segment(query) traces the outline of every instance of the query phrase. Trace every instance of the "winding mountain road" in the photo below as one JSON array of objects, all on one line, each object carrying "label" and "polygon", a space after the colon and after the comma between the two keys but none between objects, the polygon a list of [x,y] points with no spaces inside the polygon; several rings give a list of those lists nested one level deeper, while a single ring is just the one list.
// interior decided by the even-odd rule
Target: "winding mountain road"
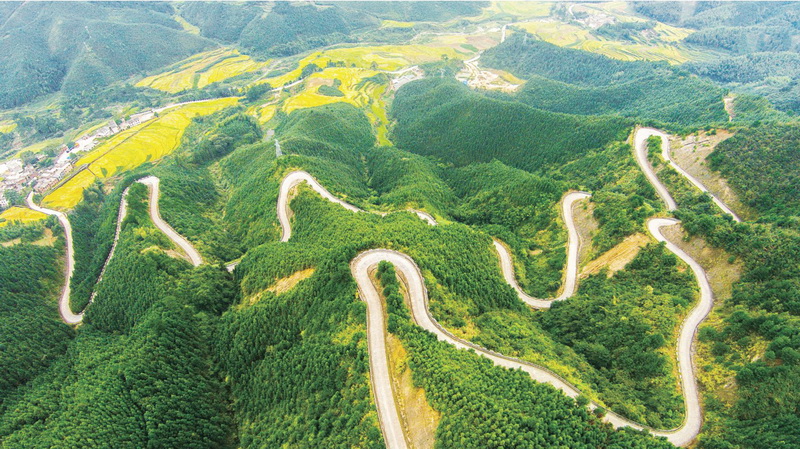
[{"label": "winding mountain road", "polygon": [[190,242],[178,233],[167,223],[161,218],[159,207],[160,185],[160,179],[153,176],[149,176],[136,181],[150,187],[149,206],[150,217],[156,227],[169,237],[176,245],[182,249],[189,258],[193,266],[197,267],[203,263],[203,259],[199,253]]},{"label": "winding mountain road", "polygon": [[[391,449],[404,449],[408,446],[398,412],[389,369],[385,337],[386,333],[383,307],[376,287],[369,278],[369,270],[383,260],[392,263],[405,280],[413,318],[417,324],[436,335],[438,339],[461,349],[470,349],[501,367],[524,370],[535,381],[549,383],[574,399],[581,393],[577,388],[547,368],[518,359],[505,356],[456,337],[438,324],[429,312],[427,291],[419,268],[409,256],[390,249],[375,249],[361,252],[350,264],[352,274],[357,283],[360,295],[367,305],[367,329],[370,360],[370,374],[379,420],[387,447]],[[648,430],[655,435],[664,437],[674,444],[681,446],[689,444],[697,435],[702,423],[702,413],[692,361],[692,346],[697,327],[707,315],[713,303],[713,298],[705,273],[696,261],[667,240],[661,232],[661,228],[679,223],[672,219],[655,218],[648,221],[648,230],[656,240],[666,242],[667,247],[691,267],[700,285],[701,298],[682,325],[678,343],[678,361],[686,411],[683,424],[676,429],[658,430],[633,422],[609,410],[603,419],[618,428],[623,427]],[[334,197],[306,172],[292,172],[282,181],[278,204],[279,220],[283,230],[283,242],[291,237],[289,195],[290,189],[304,181],[325,198],[355,212],[363,210]],[[562,212],[570,234],[566,277],[574,280],[565,283],[564,292],[556,299],[565,299],[574,294],[579,242],[572,215],[574,203],[589,196],[586,192],[573,192],[562,199]],[[504,246],[495,240],[495,247],[500,255],[504,278],[523,296],[527,297],[534,306],[548,307],[551,303],[526,296],[514,279],[510,256]],[[655,188],[663,187],[655,176]],[[590,403],[589,408],[596,408],[598,404]]]},{"label": "winding mountain road", "polygon": [[[662,158],[669,163],[672,168],[697,188],[701,191],[709,195],[714,203],[725,213],[731,215],[736,222],[741,222],[741,218],[715,194],[709,191],[701,181],[687,172],[671,159],[669,136],[665,133],[659,130],[652,128],[639,128],[636,133],[634,139],[637,156],[638,161],[641,157],[640,166],[647,161],[647,147],[646,142],[649,137],[656,136],[661,138]],[[677,208],[674,201],[670,196],[671,203],[667,202],[670,211]],[[650,167],[648,162],[645,166]],[[651,168],[648,169],[652,172]]]},{"label": "winding mountain road", "polygon": [[[306,183],[321,196],[325,199],[353,212],[367,212],[338,198],[333,195],[326,189],[311,175],[305,171],[297,170],[289,173],[281,181],[277,206],[277,213],[282,232],[281,242],[287,242],[291,237],[291,225],[290,220],[291,210],[289,206],[291,192],[293,188],[304,182]],[[425,212],[413,209],[407,211],[414,213],[421,219],[431,225],[436,225],[437,223],[434,217]],[[389,213],[383,212],[372,212],[381,215],[386,215]]]},{"label": "winding mountain road", "polygon": [[[378,290],[369,277],[369,270],[381,261],[391,262],[402,276],[406,284],[413,317],[417,324],[458,349],[472,350],[501,367],[524,370],[535,381],[549,383],[571,397],[576,397],[582,392],[558,375],[544,367],[494,352],[454,336],[440,325],[430,314],[427,290],[420,269],[408,255],[388,249],[372,249],[359,254],[349,264],[361,297],[367,305],[367,326],[370,375],[381,428],[388,449],[403,449],[408,447],[394,397],[387,355],[385,314]],[[700,299],[682,324],[677,346],[678,365],[686,410],[685,419],[680,427],[670,430],[656,430],[638,424],[610,411],[603,419],[616,427],[629,427],[648,430],[655,435],[665,437],[675,445],[684,446],[696,439],[702,423],[702,413],[692,359],[694,337],[698,327],[712,309],[713,297],[705,272],[691,257],[664,237],[660,229],[680,222],[667,218],[650,218],[647,223],[648,232],[692,268],[700,289]],[[277,203],[277,213],[282,232],[281,242],[286,242],[291,238],[290,205],[292,188],[304,182],[324,198],[353,212],[366,212],[361,209],[335,197],[307,172],[294,170],[282,180]],[[587,192],[572,192],[562,199],[562,214],[569,234],[567,262],[563,292],[554,300],[568,299],[576,290],[579,240],[572,213],[575,202],[590,197]],[[58,307],[64,321],[70,324],[81,323],[82,314],[73,314],[69,307],[69,283],[74,267],[71,226],[64,213],[35,205],[30,194],[27,203],[33,209],[57,217],[65,229],[67,244],[67,264],[65,285]],[[159,180],[153,176],[137,180],[150,187],[150,214],[154,224],[188,255],[194,266],[203,264],[202,258],[192,245],[161,219],[158,206]],[[677,207],[668,191],[655,175],[646,158],[646,140],[655,130],[640,128],[634,135],[636,159],[648,179],[671,211]],[[548,308],[552,302],[531,297],[524,293],[515,280],[511,256],[503,244],[496,239],[493,244],[498,253],[502,272],[505,279],[517,292],[522,300],[534,307]],[[115,241],[106,263],[111,261],[126,207],[121,203]],[[433,226],[437,221],[426,212],[411,210],[421,219]],[[590,403],[589,408],[596,408],[598,404]]]},{"label": "winding mountain road", "polygon": [[[66,324],[75,325],[82,323],[85,309],[78,313],[73,313],[70,304],[70,282],[74,272],[74,251],[71,225],[66,214],[56,210],[40,207],[33,202],[33,191],[26,197],[26,203],[30,209],[50,215],[56,216],[64,229],[66,244],[66,259],[65,280],[59,300],[59,312],[62,319]],[[159,178],[149,176],[136,181],[149,187],[149,212],[151,219],[157,228],[166,234],[174,243],[185,251],[194,266],[202,265],[202,259],[200,255],[192,245],[161,218],[158,201],[160,192],[159,185]],[[119,206],[114,241],[95,284],[100,282],[115,252],[119,240],[122,224],[127,213],[127,195],[130,188],[126,188],[123,192]],[[86,307],[94,302],[97,292],[95,288]]]},{"label": "winding mountain road", "polygon": [[493,239],[494,246],[499,258],[501,271],[506,282],[513,287],[521,300],[530,306],[539,309],[551,308],[552,302],[567,299],[573,295],[577,286],[580,240],[574,220],[573,208],[576,202],[591,197],[588,192],[570,192],[561,199],[561,214],[568,231],[568,239],[567,262],[565,268],[564,281],[561,292],[555,299],[540,299],[532,297],[523,291],[516,279],[511,253],[503,243],[497,239]]},{"label": "winding mountain road", "polygon": [[56,216],[64,229],[66,244],[66,261],[64,286],[59,301],[59,312],[63,321],[68,324],[73,325],[81,323],[83,316],[83,311],[79,314],[74,314],[71,309],[69,304],[70,288],[70,281],[74,271],[74,251],[72,235],[72,227],[66,215],[62,212],[51,209],[40,207],[33,202],[33,191],[26,198],[27,206],[33,210],[50,215]]}]

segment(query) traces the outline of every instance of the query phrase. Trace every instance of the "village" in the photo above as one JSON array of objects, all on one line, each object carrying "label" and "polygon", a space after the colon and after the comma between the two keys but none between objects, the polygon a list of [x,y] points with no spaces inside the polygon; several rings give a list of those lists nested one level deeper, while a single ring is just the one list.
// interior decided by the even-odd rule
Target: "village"
[{"label": "village", "polygon": [[119,123],[112,119],[103,126],[92,133],[84,135],[77,139],[71,147],[65,144],[59,147],[55,153],[43,151],[24,158],[19,153],[16,158],[0,163],[0,211],[20,203],[26,192],[31,189],[37,193],[43,193],[53,188],[72,173],[80,154],[88,152],[96,147],[99,142],[122,131],[150,120],[161,110],[166,108],[155,110],[149,110],[132,115]]}]

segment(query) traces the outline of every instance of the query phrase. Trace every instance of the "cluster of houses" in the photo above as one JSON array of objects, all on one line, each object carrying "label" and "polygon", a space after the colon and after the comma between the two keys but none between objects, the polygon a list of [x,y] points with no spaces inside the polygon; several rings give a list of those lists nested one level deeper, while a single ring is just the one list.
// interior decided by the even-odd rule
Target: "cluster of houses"
[{"label": "cluster of houses", "polygon": [[91,134],[84,135],[75,142],[74,146],[70,148],[65,145],[60,148],[58,154],[54,157],[53,164],[46,167],[39,168],[39,162],[46,158],[40,153],[32,163],[26,164],[18,158],[0,164],[0,211],[10,207],[6,194],[7,191],[14,191],[22,193],[26,188],[31,188],[38,193],[44,192],[56,185],[72,171],[78,153],[88,152],[94,148],[101,139],[109,137],[121,131],[142,123],[154,117],[154,110],[134,114],[128,119],[118,124],[113,119]]}]

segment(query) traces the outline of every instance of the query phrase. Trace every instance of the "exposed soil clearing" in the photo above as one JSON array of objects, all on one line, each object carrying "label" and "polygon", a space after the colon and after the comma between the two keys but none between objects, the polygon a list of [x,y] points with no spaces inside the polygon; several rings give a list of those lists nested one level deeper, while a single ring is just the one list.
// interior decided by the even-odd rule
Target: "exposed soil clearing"
[{"label": "exposed soil clearing", "polygon": [[579,267],[586,264],[590,259],[594,253],[593,240],[599,229],[599,224],[593,214],[595,207],[594,203],[586,201],[576,205],[573,209],[574,221],[577,231],[579,240],[582,242],[579,249]]},{"label": "exposed soil clearing", "polygon": [[746,219],[751,219],[755,217],[755,213],[742,203],[733,189],[728,185],[727,180],[718,173],[709,169],[706,159],[714,150],[719,143],[731,137],[733,133],[719,128],[714,135],[704,131],[689,135],[682,139],[676,136],[670,136],[670,153],[674,163],[701,182],[706,188],[739,215]]},{"label": "exposed soil clearing", "polygon": [[[702,238],[696,236],[684,241],[685,231],[679,226],[665,228],[664,235],[695,259],[705,269],[715,297],[714,308],[703,326],[712,326],[719,330],[724,327],[724,318],[726,314],[722,313],[726,303],[731,298],[733,284],[738,281],[743,271],[744,263],[736,257],[731,264],[730,254],[720,248],[710,248]],[[712,353],[713,342],[702,342],[698,341],[696,347],[696,361],[698,368],[698,381],[705,391],[714,391],[713,396],[723,401],[727,406],[732,407],[735,403],[737,386],[735,378],[736,372],[722,365],[711,363],[716,357]],[[766,344],[754,341],[747,356],[757,357],[763,354]]]},{"label": "exposed soil clearing", "polygon": [[[45,227],[43,236],[39,239],[29,243],[37,246],[53,246],[56,240],[51,229]],[[6,247],[14,246],[23,242],[21,238],[16,238],[11,240],[0,243],[0,246]]]},{"label": "exposed soil clearing", "polygon": [[590,262],[586,264],[580,274],[580,279],[599,272],[604,268],[608,268],[607,275],[609,278],[615,273],[625,268],[625,266],[633,260],[642,248],[652,241],[651,239],[643,233],[637,233],[627,237],[620,243]]},{"label": "exposed soil clearing", "polygon": [[[392,334],[387,333],[386,338],[392,384],[397,402],[398,411],[403,425],[406,438],[410,448],[419,449],[433,449],[435,442],[435,436],[441,416],[439,412],[433,409],[427,401],[425,390],[414,385],[412,377],[412,372],[408,364],[408,355],[400,340]],[[402,276],[398,276],[400,283],[400,291],[404,299],[406,306],[410,308],[405,280]],[[369,274],[374,285],[381,287],[376,277],[377,269],[372,269]],[[386,304],[385,298],[381,292],[381,300]]]},{"label": "exposed soil clearing", "polygon": [[315,268],[309,268],[302,270],[300,270],[286,277],[278,279],[272,286],[265,290],[279,295],[288,291],[295,287],[301,281],[309,278],[315,272]]}]

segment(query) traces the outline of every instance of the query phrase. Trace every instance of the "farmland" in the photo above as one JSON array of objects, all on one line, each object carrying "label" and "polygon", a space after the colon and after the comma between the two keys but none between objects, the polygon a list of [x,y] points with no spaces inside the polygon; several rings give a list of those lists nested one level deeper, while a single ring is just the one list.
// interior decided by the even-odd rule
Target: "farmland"
[{"label": "farmland", "polygon": [[515,25],[547,42],[560,46],[579,49],[604,55],[616,59],[628,61],[637,60],[666,61],[672,64],[680,64],[700,57],[698,52],[689,50],[675,42],[689,34],[687,30],[660,24],[653,29],[658,35],[658,41],[631,42],[607,39],[597,36],[588,29],[576,25],[553,21],[532,21]]},{"label": "farmland", "polygon": [[158,160],[174,151],[179,145],[184,132],[193,117],[211,114],[238,102],[238,98],[230,97],[188,104],[165,112],[162,116],[117,134],[77,161],[76,166],[86,166],[86,168],[43,199],[45,205],[60,208],[72,208],[81,200],[83,190],[98,178],[106,178],[121,171],[133,169],[147,162]]},{"label": "farmland", "polygon": [[179,63],[175,69],[145,78],[137,83],[136,87],[148,87],[171,93],[175,93],[194,88],[202,88],[214,83],[257,70],[266,66],[269,62],[256,62],[248,56],[231,49],[218,49],[193,56]]},{"label": "farmland", "polygon": [[28,223],[45,219],[48,215],[27,208],[14,206],[0,213],[0,227],[3,227],[13,222],[24,223]]},{"label": "farmland", "polygon": [[4,120],[6,121],[0,121],[0,133],[8,133],[13,131],[15,130],[17,126],[15,122],[8,120]]}]

